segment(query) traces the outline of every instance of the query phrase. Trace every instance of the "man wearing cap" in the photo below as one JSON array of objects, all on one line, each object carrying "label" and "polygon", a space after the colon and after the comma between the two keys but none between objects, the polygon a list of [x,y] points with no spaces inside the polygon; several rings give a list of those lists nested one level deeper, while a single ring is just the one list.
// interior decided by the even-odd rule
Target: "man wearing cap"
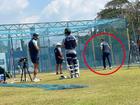
[{"label": "man wearing cap", "polygon": [[71,34],[71,30],[68,28],[67,27],[64,31],[65,37],[62,43],[64,44],[62,44],[66,51],[67,66],[67,67],[70,72],[70,76],[71,78],[75,78],[79,77],[79,65],[77,57],[76,46],[77,48],[77,42],[76,38],[72,35]]},{"label": "man wearing cap", "polygon": [[37,78],[37,76],[39,65],[39,48],[38,43],[39,35],[35,33],[34,33],[31,40],[30,40],[28,44],[30,57],[32,62],[34,66],[34,72],[33,81],[36,82],[40,81],[41,80]]},{"label": "man wearing cap", "polygon": [[62,69],[63,55],[61,49],[61,43],[57,43],[55,49],[54,50],[56,62],[56,75],[58,75],[59,74],[58,69],[60,69],[60,74],[64,74],[62,73]]}]

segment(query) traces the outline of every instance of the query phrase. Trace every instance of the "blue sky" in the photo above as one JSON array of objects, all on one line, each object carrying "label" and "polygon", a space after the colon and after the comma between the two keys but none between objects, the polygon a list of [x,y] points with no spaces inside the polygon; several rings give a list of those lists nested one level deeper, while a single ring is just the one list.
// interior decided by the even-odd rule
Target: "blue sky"
[{"label": "blue sky", "polygon": [[104,6],[109,0],[0,0],[0,24],[4,24],[21,23],[26,23],[41,22],[60,21],[75,20],[95,19],[97,13],[98,12],[105,7]]}]

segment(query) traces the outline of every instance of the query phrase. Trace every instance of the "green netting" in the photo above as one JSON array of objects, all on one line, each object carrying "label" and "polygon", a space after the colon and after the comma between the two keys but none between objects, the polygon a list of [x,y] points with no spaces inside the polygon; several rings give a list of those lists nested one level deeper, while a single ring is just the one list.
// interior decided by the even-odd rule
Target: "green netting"
[{"label": "green netting", "polygon": [[[127,56],[129,51],[128,46],[128,37],[126,23],[125,19],[103,19],[99,20],[89,20],[81,21],[63,22],[45,23],[25,24],[5,25],[1,25],[0,30],[0,35],[1,39],[0,40],[0,53],[5,53],[6,55],[7,70],[12,72],[14,74],[19,72],[18,65],[17,67],[17,63],[20,57],[27,57],[28,59],[29,66],[29,70],[33,70],[33,66],[30,61],[28,52],[28,48],[27,45],[30,39],[33,32],[36,32],[40,34],[39,45],[40,43],[40,72],[53,72],[55,69],[54,45],[58,42],[62,42],[62,41],[64,37],[63,30],[67,27],[68,27],[72,30],[72,34],[78,39],[78,42],[77,53],[80,65],[80,68],[86,68],[85,64],[84,63],[82,54],[85,43],[91,36],[97,33],[104,32],[112,33],[112,34],[116,35],[117,38],[121,39],[126,48]],[[89,44],[87,48],[86,53],[87,60],[90,66],[95,67],[102,66],[101,54],[100,45],[100,39],[103,37],[97,37],[91,42]],[[103,36],[109,43],[112,47],[112,64],[115,65],[119,65],[121,61],[123,56],[122,51],[118,42],[112,38],[107,36]],[[64,62],[63,66],[65,70],[66,68],[66,64]],[[7,27],[7,30],[5,30],[1,27]],[[126,65],[127,63],[127,59],[125,63]],[[63,48],[63,53],[65,53]]]}]

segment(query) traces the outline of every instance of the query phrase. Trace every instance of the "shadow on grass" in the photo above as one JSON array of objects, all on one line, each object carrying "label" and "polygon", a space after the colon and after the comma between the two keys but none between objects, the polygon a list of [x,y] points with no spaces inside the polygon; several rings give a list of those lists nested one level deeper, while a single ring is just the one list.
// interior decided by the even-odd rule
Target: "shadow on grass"
[{"label": "shadow on grass", "polygon": [[72,84],[0,84],[0,87],[12,87],[25,88],[40,88],[48,90],[59,90],[70,89],[83,88],[89,87],[85,85],[81,85],[77,84],[78,85]]}]

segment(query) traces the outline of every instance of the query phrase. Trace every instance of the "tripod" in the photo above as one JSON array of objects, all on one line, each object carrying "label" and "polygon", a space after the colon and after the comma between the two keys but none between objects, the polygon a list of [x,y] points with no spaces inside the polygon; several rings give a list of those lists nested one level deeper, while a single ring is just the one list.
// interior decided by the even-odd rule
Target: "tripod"
[{"label": "tripod", "polygon": [[139,63],[140,63],[140,57],[139,50],[137,45],[134,41],[130,41],[130,48],[129,52],[128,65],[128,69],[129,67],[131,62],[136,63],[134,62]]},{"label": "tripod", "polygon": [[[32,79],[29,71],[28,68],[27,58],[21,58],[19,61],[20,69],[22,70],[21,77],[21,82],[24,81],[27,81],[26,74],[28,73],[29,76],[31,81],[32,81]],[[24,80],[23,81],[23,76],[24,76]]]}]

